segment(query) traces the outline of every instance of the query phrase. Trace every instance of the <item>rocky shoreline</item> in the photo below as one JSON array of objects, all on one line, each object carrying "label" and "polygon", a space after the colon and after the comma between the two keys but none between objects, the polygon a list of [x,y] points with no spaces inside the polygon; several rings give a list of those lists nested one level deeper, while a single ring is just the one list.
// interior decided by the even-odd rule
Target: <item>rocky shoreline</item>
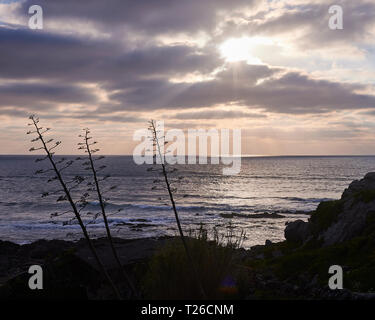
[{"label": "rocky shoreline", "polygon": [[[233,298],[240,299],[347,299],[352,300],[375,299],[375,204],[375,173],[369,173],[362,180],[351,183],[339,200],[322,202],[311,215],[308,222],[298,220],[287,225],[285,231],[286,241],[275,243],[267,241],[265,245],[255,246],[248,250],[238,248],[234,249],[231,259],[235,260],[235,270],[230,270],[238,279],[233,283],[241,284],[241,293],[237,292]],[[104,283],[86,242],[84,239],[77,242],[54,240],[40,240],[30,244],[20,245],[5,241],[0,241],[0,299],[113,299],[111,292]],[[114,238],[115,245],[123,267],[130,275],[142,293],[142,280],[155,254],[170,244],[181,240],[173,237],[162,237],[132,240]],[[107,239],[94,239],[94,244],[106,268],[116,282],[119,278],[119,271],[112,256]],[[44,272],[45,291],[31,292],[27,286],[27,281],[30,276],[27,272],[30,265],[42,265]],[[343,266],[345,290],[330,290],[327,285],[329,277],[328,268],[332,265]],[[120,288],[126,297],[129,289],[119,281]]]},{"label": "rocky shoreline", "polygon": [[[30,244],[20,245],[0,240],[0,299],[113,299],[112,293],[103,283],[97,266],[93,259],[84,239],[77,242],[72,242],[57,240],[40,240]],[[296,275],[295,279],[280,280],[272,270],[267,268],[260,270],[255,269],[247,271],[249,290],[246,299],[289,299],[329,299],[350,300],[375,299],[375,294],[353,292],[347,289],[334,291],[319,283],[316,277],[312,279],[308,275],[302,274]],[[147,264],[157,250],[163,247],[170,241],[179,240],[175,238],[153,238],[133,240],[128,240],[116,238],[115,242],[123,267],[133,275],[133,280],[137,281],[136,269],[143,265]],[[257,263],[269,260],[275,260],[286,257],[280,248],[280,243],[269,243],[265,245],[255,246],[248,250],[242,249],[237,249],[237,259],[245,265],[250,261]],[[40,292],[32,292],[27,288],[27,283],[30,276],[27,272],[29,267],[36,264],[40,265],[47,271],[44,276],[45,289]],[[116,278],[116,264],[110,253],[107,239],[102,238],[94,241],[96,248],[110,274]],[[128,290],[124,285],[123,290]]]},{"label": "rocky shoreline", "polygon": [[[30,265],[40,265],[47,270],[44,281],[48,286],[47,291],[59,296],[59,291],[73,293],[74,298],[77,290],[83,287],[88,287],[87,293],[80,294],[78,298],[100,298],[100,293],[96,292],[102,285],[99,269],[84,238],[76,242],[57,240],[39,240],[30,244],[20,245],[6,241],[0,241],[0,298],[28,298],[30,293],[25,279],[31,277],[27,272]],[[135,265],[140,264],[150,259],[156,250],[165,245],[170,238],[159,238],[133,239],[129,240],[117,238],[113,238],[122,266],[127,269],[132,269]],[[96,249],[106,269],[116,277],[118,271],[116,262],[112,255],[108,240],[103,238],[93,240]],[[102,298],[112,298],[110,292],[104,292]]]}]

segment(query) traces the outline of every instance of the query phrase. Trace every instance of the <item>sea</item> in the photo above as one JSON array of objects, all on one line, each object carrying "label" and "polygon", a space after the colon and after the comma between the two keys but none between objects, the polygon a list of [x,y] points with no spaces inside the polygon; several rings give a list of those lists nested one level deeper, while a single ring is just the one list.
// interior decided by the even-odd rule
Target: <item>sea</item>
[{"label": "sea", "polygon": [[[284,156],[280,157],[242,157],[241,170],[237,175],[229,176],[222,173],[223,166],[215,164],[179,165],[167,167],[174,197],[185,235],[196,234],[202,226],[209,234],[219,234],[220,239],[241,239],[241,245],[246,248],[262,244],[267,240],[275,242],[284,240],[285,224],[298,219],[307,220],[311,211],[315,210],[320,202],[340,198],[341,194],[353,180],[362,178],[368,172],[375,171],[375,156]],[[25,244],[40,239],[58,239],[74,241],[82,238],[82,232],[67,201],[57,201],[62,194],[57,180],[48,181],[55,176],[48,161],[36,162],[37,156],[5,155],[0,157],[0,239]],[[106,166],[99,171],[100,186],[106,203],[105,207],[113,236],[129,239],[177,235],[176,220],[160,169],[160,165],[136,165],[131,156],[108,156],[95,162],[97,167]],[[105,236],[104,224],[100,214],[100,204],[91,186],[92,176],[82,161],[76,160],[77,156],[66,156],[66,161],[75,160],[73,165],[62,171],[63,177],[70,187],[75,177],[80,176],[86,180],[72,190],[73,200],[78,203],[83,194],[87,193],[87,204],[80,212],[91,237]],[[47,172],[37,174],[41,169]],[[56,156],[57,161],[63,156]],[[43,197],[43,193],[50,193]]]}]

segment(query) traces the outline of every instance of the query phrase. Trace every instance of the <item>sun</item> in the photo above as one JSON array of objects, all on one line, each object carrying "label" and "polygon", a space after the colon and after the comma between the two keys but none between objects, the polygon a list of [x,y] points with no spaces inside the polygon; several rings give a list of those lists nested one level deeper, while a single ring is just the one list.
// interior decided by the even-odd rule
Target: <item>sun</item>
[{"label": "sun", "polygon": [[256,54],[257,49],[262,46],[272,44],[272,40],[267,38],[257,37],[243,37],[241,38],[232,38],[227,40],[220,45],[219,49],[222,56],[227,62],[232,62],[245,61],[249,64],[264,64],[260,58]]}]

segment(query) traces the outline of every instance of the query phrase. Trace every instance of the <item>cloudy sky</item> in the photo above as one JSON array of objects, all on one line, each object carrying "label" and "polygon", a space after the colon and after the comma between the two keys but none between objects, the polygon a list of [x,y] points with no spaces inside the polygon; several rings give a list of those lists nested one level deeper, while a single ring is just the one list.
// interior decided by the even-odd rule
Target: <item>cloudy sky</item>
[{"label": "cloudy sky", "polygon": [[[304,154],[375,154],[375,0],[342,1],[312,0],[94,0],[87,1],[67,0],[52,0],[24,1],[0,0],[0,154],[25,154],[30,146],[26,132],[28,114],[36,113],[64,142],[62,153],[75,153],[80,128],[89,126],[101,144],[102,152],[108,154],[131,154],[135,143],[131,140],[134,130],[146,127],[149,118],[164,120],[168,128],[242,128],[242,153],[255,155]],[[32,30],[28,28],[29,6],[39,4],[44,10],[44,30]],[[341,5],[344,11],[344,30],[331,30],[328,26],[329,15],[328,10],[331,5]]]}]

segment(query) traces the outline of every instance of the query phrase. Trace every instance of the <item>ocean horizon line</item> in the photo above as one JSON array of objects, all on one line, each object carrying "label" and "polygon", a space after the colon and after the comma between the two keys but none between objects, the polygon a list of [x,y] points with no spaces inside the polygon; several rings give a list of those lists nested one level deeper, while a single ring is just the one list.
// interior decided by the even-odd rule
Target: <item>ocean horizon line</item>
[{"label": "ocean horizon line", "polygon": [[[228,157],[255,158],[291,158],[291,157],[295,158],[299,157],[302,158],[325,157],[375,157],[375,154],[336,154],[331,154],[311,155],[305,154],[307,155],[295,155],[291,154],[279,155],[250,155],[229,155],[225,157]],[[0,154],[0,157],[8,157],[17,156],[28,157],[45,156],[45,154]],[[112,157],[133,157],[133,154],[100,154],[101,156]],[[56,154],[56,156],[69,157],[75,156],[77,157],[81,156],[85,156],[81,154]],[[194,156],[186,154],[185,157]],[[207,156],[207,158],[213,158],[215,157]],[[200,157],[197,154],[196,157]]]}]

